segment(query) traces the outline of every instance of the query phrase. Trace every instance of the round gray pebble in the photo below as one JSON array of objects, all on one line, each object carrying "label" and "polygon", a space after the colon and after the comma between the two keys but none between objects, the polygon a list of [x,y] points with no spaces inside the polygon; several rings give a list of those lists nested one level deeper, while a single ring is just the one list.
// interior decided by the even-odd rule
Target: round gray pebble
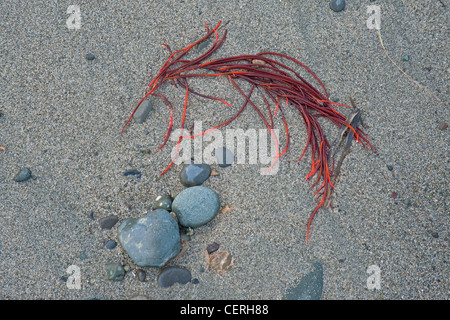
[{"label": "round gray pebble", "polygon": [[22,182],[27,180],[31,178],[32,174],[31,175],[31,170],[28,168],[24,168],[15,176],[14,181],[17,182]]},{"label": "round gray pebble", "polygon": [[169,266],[171,267],[164,268],[158,276],[157,281],[160,286],[164,288],[170,287],[176,283],[182,284],[182,285],[187,283],[191,281],[191,275],[190,271],[184,268],[173,266]]},{"label": "round gray pebble", "polygon": [[161,267],[171,259],[178,255],[181,249],[179,227],[174,217],[168,211],[161,209],[157,209],[138,219],[130,218],[124,220],[118,228],[118,234],[119,242],[131,258],[138,266],[145,267],[150,266]]},{"label": "round gray pebble", "polygon": [[113,240],[110,239],[105,242],[105,247],[110,250],[114,249],[117,245],[117,243]]},{"label": "round gray pebble", "polygon": [[215,154],[217,162],[220,168],[221,167],[227,167],[234,163],[234,155],[231,151],[224,147],[220,147],[215,149]]},{"label": "round gray pebble", "polygon": [[87,53],[89,54],[85,54],[87,55],[85,56],[87,60],[91,60],[90,61],[95,59],[95,56],[91,53]]},{"label": "round gray pebble", "polygon": [[211,173],[211,167],[207,164],[186,164],[180,173],[180,182],[186,187],[198,186],[208,179]]},{"label": "round gray pebble", "polygon": [[332,0],[330,3],[330,7],[333,11],[337,12],[342,11],[345,7],[345,0]]},{"label": "round gray pebble", "polygon": [[185,189],[176,196],[172,204],[172,210],[177,216],[179,224],[185,227],[195,228],[204,225],[216,217],[220,207],[220,199],[216,192],[208,188],[200,186],[196,186]]}]

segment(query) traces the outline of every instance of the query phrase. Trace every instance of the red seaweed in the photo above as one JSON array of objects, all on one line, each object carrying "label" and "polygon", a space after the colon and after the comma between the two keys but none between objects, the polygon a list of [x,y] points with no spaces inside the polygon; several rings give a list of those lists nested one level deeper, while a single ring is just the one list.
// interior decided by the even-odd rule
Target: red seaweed
[{"label": "red seaweed", "polygon": [[[150,90],[138,103],[122,130],[121,135],[132,118],[137,109],[147,97],[154,96],[162,99],[170,108],[170,119],[168,129],[160,149],[166,144],[172,132],[173,126],[173,116],[174,108],[166,96],[156,92],[167,80],[185,89],[185,100],[180,128],[184,129],[189,93],[208,99],[219,101],[230,107],[229,103],[218,97],[202,94],[191,89],[188,80],[194,78],[227,77],[233,86],[245,100],[242,106],[234,116],[216,126],[196,135],[203,135],[212,130],[228,124],[235,120],[250,103],[271,133],[278,147],[278,143],[273,133],[274,119],[280,113],[286,134],[286,145],[283,151],[276,155],[277,159],[287,151],[289,144],[289,135],[288,124],[283,111],[282,101],[286,101],[286,107],[290,106],[295,108],[301,115],[307,131],[307,140],[298,162],[302,159],[309,147],[311,151],[311,170],[306,176],[307,180],[317,175],[316,180],[312,183],[311,188],[315,187],[321,180],[322,183],[314,193],[319,202],[312,212],[307,223],[306,239],[309,243],[310,228],[314,217],[334,187],[331,182],[331,177],[333,173],[334,160],[330,168],[328,156],[330,145],[326,138],[318,121],[319,118],[326,118],[340,128],[345,126],[354,133],[354,139],[368,149],[375,150],[362,130],[346,123],[346,117],[340,114],[332,105],[350,108],[349,106],[330,101],[325,87],[316,74],[305,65],[296,59],[282,53],[270,52],[263,52],[256,54],[240,55],[206,61],[225,41],[227,34],[227,29],[219,36],[218,31],[221,25],[221,20],[211,31],[206,23],[206,35],[185,48],[173,52],[168,45],[163,44],[168,50],[170,55],[156,76],[149,85]],[[211,47],[195,59],[182,59],[197,45],[214,35],[215,39]],[[263,114],[252,100],[252,94],[255,88],[260,89],[269,114],[269,121],[265,118]],[[296,71],[281,61],[286,60],[304,70],[320,84],[321,92],[317,89]],[[242,88],[238,85],[237,81],[244,81],[252,85],[249,92],[245,93]],[[180,135],[176,146],[177,150],[182,139],[196,137]],[[173,160],[161,174],[167,172],[173,164]],[[271,111],[271,101],[275,107],[273,115]]]}]

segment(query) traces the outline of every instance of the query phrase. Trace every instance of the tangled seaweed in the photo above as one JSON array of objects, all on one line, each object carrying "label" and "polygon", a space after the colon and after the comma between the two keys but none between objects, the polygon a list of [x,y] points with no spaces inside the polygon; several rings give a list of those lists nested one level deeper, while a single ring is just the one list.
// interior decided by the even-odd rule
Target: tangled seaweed
[{"label": "tangled seaweed", "polygon": [[[276,155],[277,159],[287,151],[289,144],[289,127],[283,110],[285,105],[297,109],[306,127],[307,133],[306,145],[297,161],[301,160],[309,147],[311,151],[311,170],[306,176],[307,181],[316,176],[316,180],[311,184],[311,188],[317,188],[314,194],[318,203],[308,219],[306,239],[309,243],[310,227],[314,217],[319,209],[325,202],[334,187],[330,179],[333,174],[334,160],[329,155],[330,146],[318,121],[319,118],[325,118],[340,128],[346,127],[353,132],[353,138],[367,149],[374,149],[364,132],[359,128],[354,128],[346,122],[346,118],[333,108],[334,105],[349,107],[345,105],[330,101],[326,88],[317,76],[305,65],[299,61],[284,54],[273,52],[263,52],[252,55],[240,55],[223,58],[208,60],[221,46],[226,39],[227,29],[219,36],[218,32],[221,25],[220,21],[211,31],[206,23],[206,35],[185,48],[172,52],[168,45],[163,44],[169,51],[170,55],[149,85],[149,90],[137,105],[123,128],[122,133],[143,101],[150,96],[161,98],[170,108],[170,119],[167,132],[163,138],[164,140],[158,150],[166,144],[172,132],[174,108],[168,98],[157,91],[163,84],[169,81],[185,90],[185,99],[180,128],[184,129],[189,94],[193,94],[205,98],[223,102],[226,106],[231,106],[228,102],[218,97],[205,95],[195,91],[189,86],[188,80],[192,78],[227,77],[232,85],[245,100],[242,106],[234,116],[228,120],[195,136],[180,136],[177,143],[177,150],[182,139],[193,138],[230,123],[236,119],[248,105],[252,106],[271,133],[272,137],[277,141],[273,131],[273,118],[280,114],[285,127],[286,137],[286,145],[283,151]],[[216,37],[214,42],[208,50],[196,58],[190,60],[185,57],[194,47],[212,37]],[[263,93],[263,99],[269,111],[270,118],[266,119],[251,97],[256,87]],[[318,90],[293,69],[281,61],[287,60],[296,65],[308,73],[319,83],[321,90]],[[239,84],[240,81],[245,81],[251,85],[250,91],[246,94]],[[167,172],[173,164],[173,160],[161,174]],[[274,107],[273,116],[271,111]]]}]

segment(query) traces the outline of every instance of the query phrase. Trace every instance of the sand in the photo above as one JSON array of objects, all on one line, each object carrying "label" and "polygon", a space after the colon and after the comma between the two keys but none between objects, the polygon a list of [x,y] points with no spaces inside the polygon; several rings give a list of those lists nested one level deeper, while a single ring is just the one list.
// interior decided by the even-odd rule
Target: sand
[{"label": "sand", "polygon": [[[0,41],[0,147],[0,191],[0,299],[127,299],[140,294],[152,299],[280,299],[310,271],[317,260],[323,265],[324,281],[322,299],[449,299],[448,129],[438,130],[439,122],[449,122],[448,7],[437,1],[348,1],[344,11],[337,13],[329,9],[328,1],[183,1],[90,2],[77,0],[81,17],[79,30],[66,27],[68,1],[1,2]],[[228,21],[228,37],[218,56],[274,51],[285,53],[307,64],[322,80],[332,98],[348,105],[350,95],[362,111],[365,130],[379,154],[375,154],[354,143],[344,162],[331,209],[321,209],[313,221],[310,243],[306,243],[306,223],[316,203],[305,177],[311,168],[307,158],[296,164],[307,137],[299,113],[289,111],[292,145],[281,160],[277,175],[260,176],[261,165],[236,164],[226,168],[211,165],[219,174],[203,184],[219,193],[222,204],[235,208],[194,232],[187,251],[172,264],[187,268],[200,283],[161,289],[156,282],[158,269],[147,268],[148,282],[139,282],[130,271],[122,282],[107,281],[104,266],[111,261],[135,267],[120,246],[110,251],[102,245],[107,238],[117,240],[117,225],[110,231],[100,230],[99,219],[114,214],[121,219],[144,216],[146,207],[164,192],[178,193],[184,188],[177,178],[182,166],[174,166],[167,174],[159,176],[168,164],[174,141],[156,152],[167,129],[169,110],[162,101],[155,100],[148,120],[140,125],[132,121],[121,137],[120,130],[168,55],[164,42],[176,51],[204,35],[204,20],[213,27],[219,20]],[[232,112],[204,99],[192,98],[187,121],[204,121],[204,127],[224,121]],[[203,250],[214,241],[235,258],[235,267],[224,276],[207,269]],[[399,72],[384,54],[376,32],[366,26],[368,5],[381,7],[381,34],[388,54],[404,71],[442,100],[441,104]],[[224,83],[203,81],[198,88],[203,92],[229,98],[238,107],[243,101]],[[230,128],[265,129],[257,114],[249,108]],[[184,91],[167,85],[163,90],[173,102],[176,110],[175,124],[179,127]],[[81,289],[69,289],[65,281],[71,264],[80,267]],[[367,285],[369,267],[375,265],[380,269],[380,289],[370,290]],[[24,167],[30,167],[34,179],[15,183],[14,176]],[[325,124],[326,135],[333,141],[339,129]],[[122,174],[131,168],[143,172],[140,179]],[[89,52],[96,57],[90,61],[85,58]],[[276,121],[282,137],[283,124]],[[410,56],[410,61],[402,61],[405,54]]]}]

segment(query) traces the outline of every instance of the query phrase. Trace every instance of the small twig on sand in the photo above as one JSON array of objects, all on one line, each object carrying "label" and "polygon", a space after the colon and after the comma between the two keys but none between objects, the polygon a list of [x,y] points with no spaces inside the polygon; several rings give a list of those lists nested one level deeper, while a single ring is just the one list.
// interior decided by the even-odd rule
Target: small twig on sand
[{"label": "small twig on sand", "polygon": [[381,46],[384,52],[387,57],[401,73],[407,77],[411,82],[415,83],[418,87],[422,89],[433,98],[437,101],[441,103],[443,103],[443,101],[438,98],[427,88],[413,79],[407,74],[391,59],[386,50],[382,39],[380,29],[377,29],[377,32]]}]

